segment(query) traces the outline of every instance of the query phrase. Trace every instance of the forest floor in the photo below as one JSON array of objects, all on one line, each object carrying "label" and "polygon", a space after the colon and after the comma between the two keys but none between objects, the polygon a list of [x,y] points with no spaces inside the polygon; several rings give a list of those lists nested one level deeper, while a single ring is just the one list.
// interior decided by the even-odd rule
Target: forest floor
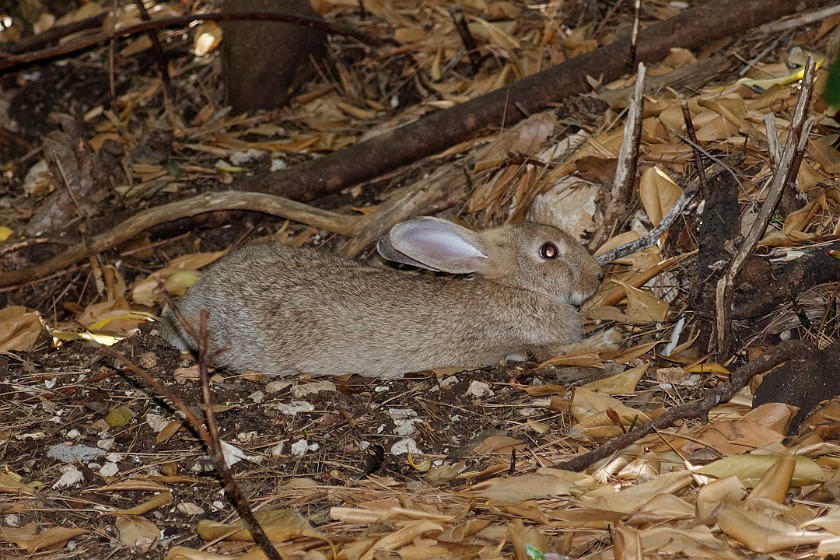
[{"label": "forest floor", "polygon": [[[621,349],[562,356],[547,363],[510,362],[479,370],[419,372],[388,381],[357,376],[284,378],[211,370],[213,405],[234,478],[284,558],[678,558],[813,557],[840,553],[838,409],[837,311],[840,265],[831,252],[840,248],[840,126],[820,94],[840,37],[840,15],[750,30],[650,64],[636,160],[638,180],[618,215],[608,208],[636,74],[604,84],[593,67],[586,94],[568,97],[512,126],[496,126],[435,156],[309,201],[337,220],[324,224],[316,212],[256,211],[239,206],[188,212],[178,205],[201,194],[247,189],[248,181],[341,150],[608,45],[634,22],[630,2],[460,3],[483,60],[471,67],[447,1],[371,3],[363,15],[355,3],[323,0],[313,4],[325,18],[395,42],[367,48],[334,33],[321,71],[284,109],[236,116],[222,105],[223,79],[218,49],[200,50],[201,38],[221,33],[214,22],[159,31],[173,85],[168,95],[147,35],[138,34],[35,64],[4,69],[0,83],[0,236],[0,550],[0,558],[258,558],[255,546],[228,526],[239,518],[201,439],[174,405],[125,365],[143,369],[203,418],[199,366],[157,337],[156,322],[166,301],[158,282],[171,289],[236,246],[267,239],[366,259],[400,211],[444,216],[478,228],[527,219],[560,224],[597,254],[647,235],[687,192],[698,191],[659,240],[605,265],[603,286],[582,308],[589,333],[613,328],[622,335]],[[787,142],[809,54],[821,65],[805,112],[814,119],[804,152],[733,287],[729,340],[716,339],[716,287],[753,226],[781,161],[772,134]],[[27,18],[62,24],[97,16],[97,3],[65,1]],[[643,27],[689,10],[679,2],[642,2]],[[701,182],[681,105],[686,104],[709,178]],[[663,424],[639,439],[592,456],[584,455],[661,419]],[[703,409],[704,399],[744,376],[725,403]],[[184,14],[183,3],[171,1],[150,9],[154,18]],[[103,12],[125,25],[140,21],[133,2],[113,13]],[[30,35],[13,26],[0,34],[6,47],[24,43]],[[781,372],[752,403],[763,374],[785,360]],[[70,42],[110,28],[107,20],[70,38]],[[763,356],[781,356],[757,372],[749,368]],[[436,195],[415,208],[410,201],[437,188]],[[776,133],[764,128],[767,115],[775,117]]]}]

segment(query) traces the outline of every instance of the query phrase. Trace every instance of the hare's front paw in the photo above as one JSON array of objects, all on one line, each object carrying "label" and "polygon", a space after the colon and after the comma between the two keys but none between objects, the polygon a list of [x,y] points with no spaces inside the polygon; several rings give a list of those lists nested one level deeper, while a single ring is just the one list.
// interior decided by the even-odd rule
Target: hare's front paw
[{"label": "hare's front paw", "polygon": [[577,343],[567,344],[557,346],[543,347],[533,349],[533,353],[539,362],[545,361],[554,358],[566,355],[591,354],[597,354],[603,352],[612,352],[616,351],[620,348],[621,336],[619,332],[614,329],[610,329],[589,337]]},{"label": "hare's front paw", "polygon": [[583,340],[580,344],[584,344],[599,352],[606,351],[616,351],[620,349],[622,338],[620,333],[615,329],[610,329],[596,334]]}]

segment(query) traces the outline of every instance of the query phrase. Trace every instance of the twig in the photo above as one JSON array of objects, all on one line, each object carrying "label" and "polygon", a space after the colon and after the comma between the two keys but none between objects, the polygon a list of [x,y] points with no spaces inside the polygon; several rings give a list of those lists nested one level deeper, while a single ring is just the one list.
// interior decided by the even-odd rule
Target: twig
[{"label": "twig", "polygon": [[624,219],[627,207],[635,182],[641,133],[642,117],[644,105],[644,94],[646,71],[644,64],[639,63],[635,91],[628,108],[628,114],[624,130],[624,139],[619,153],[616,173],[610,198],[602,223],[598,228],[589,245],[591,250],[596,248],[604,243],[611,235],[620,220]]},{"label": "twig", "polygon": [[630,51],[627,63],[628,65],[628,71],[631,71],[633,67],[637,62],[636,57],[638,38],[640,18],[641,0],[635,0],[633,5],[634,17],[630,40]]},{"label": "twig", "polygon": [[161,383],[144,370],[132,362],[126,357],[113,349],[103,344],[98,344],[101,351],[114,359],[122,362],[125,368],[139,377],[151,388],[153,392],[169,400],[184,416],[187,423],[191,426],[202,441],[208,446],[211,444],[208,433],[200,419],[194,414],[186,403],[166,386]]},{"label": "twig", "polygon": [[797,15],[788,19],[763,25],[759,27],[759,31],[769,35],[773,35],[783,31],[825,20],[839,13],[840,13],[840,5],[833,5],[814,11]]},{"label": "twig", "polygon": [[[732,166],[741,162],[744,158],[743,154],[736,153],[730,155],[724,160],[718,160],[714,158],[714,162],[702,171],[702,175],[699,171],[697,179],[692,181],[671,208],[663,217],[659,224],[644,237],[620,246],[596,257],[597,262],[602,266],[615,260],[653,246],[658,242],[661,237],[671,226],[694,198],[700,185],[701,177],[705,178],[709,174],[716,174],[724,170],[736,176]],[[702,152],[702,148],[696,145],[696,150]]]},{"label": "twig", "polygon": [[382,41],[348,26],[332,23],[316,18],[286,14],[258,12],[245,12],[241,13],[209,13],[159,18],[129,26],[109,32],[105,32],[78,39],[69,43],[25,54],[15,55],[0,52],[0,72],[33,63],[64,56],[107,42],[152,30],[177,27],[184,27],[195,21],[239,21],[243,20],[276,21],[321,29],[330,33],[349,36],[364,44],[375,46],[381,45]]},{"label": "twig", "polygon": [[460,6],[452,6],[449,11],[454,24],[468,55],[473,74],[478,73],[482,63],[482,58],[479,53],[476,43],[470,31]]},{"label": "twig", "polygon": [[749,232],[726,272],[718,281],[716,288],[716,321],[715,325],[717,349],[722,356],[728,354],[732,343],[731,317],[734,292],[734,281],[765,231],[772,213],[780,198],[785,187],[796,175],[810,130],[814,118],[805,121],[805,113],[810,99],[814,81],[815,65],[813,58],[809,56],[806,66],[802,82],[800,95],[793,116],[784,150],[767,195]]},{"label": "twig", "polygon": [[4,54],[17,54],[28,51],[59,40],[67,36],[89,29],[101,26],[107,14],[104,12],[92,17],[62,25],[56,26],[35,35],[25,37],[13,43],[4,43],[0,49],[0,58]]},{"label": "twig", "polygon": [[695,187],[684,190],[680,197],[663,217],[659,224],[644,237],[634,241],[627,243],[596,257],[596,259],[601,266],[618,259],[655,245],[681,214],[696,195],[698,189]]},{"label": "twig", "polygon": [[58,271],[97,253],[111,249],[131,239],[139,233],[160,224],[205,213],[226,210],[247,210],[279,216],[341,235],[353,235],[360,217],[330,212],[269,194],[227,191],[207,194],[148,209],[129,218],[114,228],[92,238],[86,242],[74,245],[47,261],[18,270],[0,272],[0,288],[23,282],[27,282]]},{"label": "twig", "polygon": [[681,106],[687,133],[689,138],[692,149],[695,167],[697,171],[700,189],[707,193],[708,185],[705,171],[705,167],[703,164],[702,153],[699,148],[699,145],[687,103],[683,102]]},{"label": "twig", "polygon": [[[151,29],[147,31],[147,35],[150,39],[152,43],[159,71],[162,79],[165,102],[170,103],[174,101],[173,89],[166,59],[166,55],[158,37],[156,30]],[[143,21],[152,21],[142,0],[134,0]]]},{"label": "twig", "polygon": [[710,391],[706,392],[702,398],[697,401],[675,407],[670,409],[649,423],[639,427],[626,434],[615,438],[593,450],[555,466],[560,469],[578,471],[586,468],[594,463],[619,451],[653,432],[671,427],[677,420],[698,418],[707,419],[709,412],[716,406],[728,401],[755,375],[768,370],[802,352],[806,346],[802,341],[784,341],[772,349],[767,351],[757,358],[734,371],[727,382]]},{"label": "twig", "polygon": [[[673,224],[696,195],[697,191],[697,184],[683,191],[680,197],[663,217],[659,224],[644,237],[613,249],[595,258],[601,266],[615,260],[652,246],[658,241]],[[689,136],[692,141],[695,163],[697,167],[699,186],[705,189],[707,185],[705,169],[702,163],[702,159],[687,106],[683,103],[683,112]]]},{"label": "twig", "polygon": [[[218,425],[213,407],[212,393],[208,368],[207,343],[207,323],[208,313],[203,308],[200,313],[198,337],[193,338],[196,344],[204,409],[207,429],[210,439],[209,451],[215,467],[223,481],[225,493],[233,503],[243,520],[247,523],[254,541],[270,560],[283,560],[259,522],[255,517],[247,499],[236,482],[224,456]],[[179,313],[177,318],[182,322],[182,326],[188,324]]]},{"label": "twig", "polygon": [[100,349],[106,354],[123,363],[126,369],[137,375],[157,394],[169,399],[182,414],[207,447],[215,468],[223,482],[226,495],[231,501],[248,526],[255,541],[270,560],[283,560],[254,516],[247,500],[236,483],[230,468],[225,460],[212,401],[209,372],[207,366],[208,360],[207,351],[207,310],[201,310],[198,333],[179,311],[167,292],[160,289],[185,332],[196,344],[206,425],[199,420],[185,402],[141,368],[134,364],[126,357],[106,345],[100,344]]}]

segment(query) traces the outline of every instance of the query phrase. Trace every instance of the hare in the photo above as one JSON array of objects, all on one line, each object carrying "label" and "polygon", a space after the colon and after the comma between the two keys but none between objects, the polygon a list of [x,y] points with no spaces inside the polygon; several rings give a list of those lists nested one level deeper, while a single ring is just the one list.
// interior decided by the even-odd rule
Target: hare
[{"label": "hare", "polygon": [[[524,223],[475,232],[443,219],[424,217],[397,223],[376,247],[385,259],[452,274],[475,273],[479,278],[469,280],[418,274],[369,267],[352,260],[309,249],[291,248],[276,243],[256,244],[235,251],[213,264],[179,301],[179,309],[196,330],[201,309],[208,310],[208,347],[215,352],[215,364],[236,371],[252,370],[283,376],[303,372],[315,375],[357,374],[388,379],[410,372],[453,366],[477,367],[494,364],[509,354],[531,353],[540,361],[559,354],[583,338],[582,320],[576,307],[593,294],[599,284],[600,268],[594,258],[570,235],[552,226]],[[159,330],[164,338],[183,351],[194,346],[170,310],[165,313]],[[603,336],[595,341],[596,346],[615,341]]]}]

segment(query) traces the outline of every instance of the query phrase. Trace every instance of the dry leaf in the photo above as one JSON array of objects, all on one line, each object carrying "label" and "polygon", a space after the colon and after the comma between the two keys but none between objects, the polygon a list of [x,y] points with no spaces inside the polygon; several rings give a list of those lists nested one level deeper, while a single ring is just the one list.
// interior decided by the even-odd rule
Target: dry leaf
[{"label": "dry leaf", "polygon": [[758,512],[745,510],[732,506],[725,506],[718,512],[717,519],[718,525],[722,531],[732,538],[740,542],[753,552],[770,553],[785,549],[816,544],[822,541],[825,537],[825,533],[801,530],[775,517]]},{"label": "dry leaf", "polygon": [[119,542],[124,545],[141,552],[147,552],[156,548],[160,541],[161,536],[161,532],[160,528],[150,521],[140,516],[135,516],[122,516],[118,517],[114,524]]},{"label": "dry leaf", "polygon": [[627,304],[625,321],[635,324],[642,324],[650,322],[661,322],[666,320],[670,304],[658,298],[649,290],[636,288],[628,284],[621,282],[616,282],[626,289]]},{"label": "dry leaf", "polygon": [[738,503],[746,497],[747,493],[746,489],[737,476],[731,475],[711,482],[702,486],[699,491],[696,501],[696,517],[700,522],[704,522],[711,517],[716,510],[722,505]]},{"label": "dry leaf", "polygon": [[434,535],[438,535],[443,532],[444,526],[434,522],[424,520],[420,521],[408,522],[403,528],[388,535],[376,541],[364,555],[358,560],[373,560],[376,551],[394,551],[412,542],[417,538],[429,534]]},{"label": "dry leaf", "polygon": [[39,316],[34,310],[21,306],[12,306],[0,310],[0,352],[28,352],[32,350],[42,333],[44,328]]},{"label": "dry leaf", "polygon": [[[737,476],[747,488],[754,488],[769,469],[778,462],[779,456],[763,455],[753,453],[729,456],[696,469],[698,473],[720,478],[724,478],[733,475]],[[812,459],[801,456],[796,456],[796,465],[790,483],[790,487],[795,487],[822,482],[824,478],[822,470]]]},{"label": "dry leaf", "polygon": [[[623,404],[614,398],[591,391],[583,387],[577,387],[575,391],[571,408],[572,415],[579,423],[572,429],[582,431],[587,437],[594,438],[613,437],[622,434],[636,424],[646,423],[650,421],[648,416]],[[610,418],[611,414],[614,418],[617,414],[620,425]]]},{"label": "dry leaf", "polygon": [[[323,540],[322,536],[314,530],[308,521],[298,512],[291,510],[263,510],[255,513],[256,518],[269,538],[274,542],[280,542],[303,536],[307,536]],[[245,521],[241,519],[232,523],[222,523],[205,519],[198,522],[196,531],[201,540],[208,541],[222,539],[230,541],[236,541],[253,542],[253,538]]]},{"label": "dry leaf", "polygon": [[691,484],[693,480],[692,474],[686,470],[665,474],[660,477],[636,486],[626,488],[609,496],[603,496],[592,500],[591,505],[600,509],[614,512],[631,513],[639,511],[649,501],[661,493],[675,493]]},{"label": "dry leaf", "polygon": [[[157,281],[164,282],[172,275],[178,272],[189,271],[196,271],[212,263],[225,254],[225,251],[190,254],[172,260],[168,266],[153,273],[144,279],[137,281],[131,293],[131,298],[135,303],[151,307],[164,302],[164,298],[160,293]],[[180,280],[175,284],[179,286],[184,283]]]},{"label": "dry leaf", "polygon": [[627,370],[621,373],[583,385],[587,389],[609,395],[630,394],[634,392],[637,384],[641,378],[649,369],[650,363],[645,364]]},{"label": "dry leaf", "polygon": [[479,455],[494,453],[502,453],[506,454],[510,453],[512,448],[521,448],[525,443],[524,441],[507,436],[497,435],[491,435],[482,440],[474,449],[474,454]]},{"label": "dry leaf", "polygon": [[746,499],[750,500],[767,499],[777,503],[782,504],[785,500],[796,465],[796,461],[793,455],[787,455],[782,457],[771,467],[766,472]]},{"label": "dry leaf", "polygon": [[544,499],[559,496],[569,495],[571,486],[569,482],[563,479],[552,475],[532,473],[513,477],[495,479],[475,486],[464,494],[471,496],[484,498],[492,501],[513,503],[535,499]]},{"label": "dry leaf", "polygon": [[91,532],[87,529],[64,527],[52,527],[40,533],[26,545],[26,549],[31,555],[39,551],[65,545],[70,540],[79,536],[85,535]]},{"label": "dry leaf", "polygon": [[659,166],[654,166],[644,171],[640,180],[640,187],[639,194],[643,207],[651,222],[654,226],[659,224],[663,217],[679,198],[683,191]]}]

